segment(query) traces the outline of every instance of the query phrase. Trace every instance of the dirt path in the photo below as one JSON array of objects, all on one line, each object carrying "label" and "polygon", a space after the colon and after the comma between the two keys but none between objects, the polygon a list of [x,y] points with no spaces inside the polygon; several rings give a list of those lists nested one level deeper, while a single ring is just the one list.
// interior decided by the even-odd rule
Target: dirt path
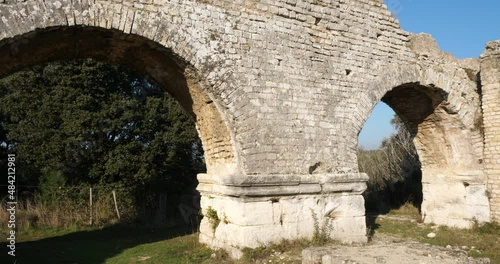
[{"label": "dirt path", "polygon": [[373,241],[365,245],[335,246],[305,249],[302,254],[303,260],[302,264],[317,264],[321,263],[326,264],[335,263],[356,264],[393,263],[397,264],[401,263],[410,264],[425,264],[437,263],[441,264],[456,263],[490,263],[489,259],[467,257],[466,252],[458,248],[450,248],[442,247],[391,237],[385,235],[377,234]]}]

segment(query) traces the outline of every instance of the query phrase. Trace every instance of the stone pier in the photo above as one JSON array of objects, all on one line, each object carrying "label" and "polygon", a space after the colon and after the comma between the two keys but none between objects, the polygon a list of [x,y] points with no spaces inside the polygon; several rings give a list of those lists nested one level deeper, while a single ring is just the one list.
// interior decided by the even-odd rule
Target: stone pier
[{"label": "stone pier", "polygon": [[220,178],[216,180],[206,174],[199,175],[200,182],[198,189],[202,195],[201,203],[204,216],[200,229],[200,240],[214,248],[224,248],[234,257],[239,257],[243,248],[254,248],[272,243],[278,243],[283,240],[311,239],[315,233],[326,232],[328,237],[345,242],[367,242],[363,192],[366,188],[367,175],[355,173],[339,174],[301,175],[239,176],[233,175]]}]

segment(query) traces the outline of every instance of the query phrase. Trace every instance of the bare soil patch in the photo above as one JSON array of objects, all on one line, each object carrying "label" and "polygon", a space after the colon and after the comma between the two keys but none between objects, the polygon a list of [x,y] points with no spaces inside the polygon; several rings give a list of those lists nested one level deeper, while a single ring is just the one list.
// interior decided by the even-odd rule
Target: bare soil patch
[{"label": "bare soil patch", "polygon": [[322,263],[327,264],[331,263],[362,264],[385,263],[406,263],[410,264],[435,263],[441,263],[445,264],[450,263],[490,263],[489,258],[476,258],[468,257],[466,251],[456,247],[444,247],[427,244],[411,240],[398,238],[381,234],[377,234],[370,243],[363,245],[339,245],[304,249],[303,254],[303,264]]}]

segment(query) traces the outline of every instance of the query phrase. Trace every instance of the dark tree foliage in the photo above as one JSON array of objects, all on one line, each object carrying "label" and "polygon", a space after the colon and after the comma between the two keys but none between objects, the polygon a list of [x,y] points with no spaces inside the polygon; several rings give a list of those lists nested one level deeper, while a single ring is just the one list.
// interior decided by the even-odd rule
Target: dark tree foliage
[{"label": "dark tree foliage", "polygon": [[36,66],[19,72],[0,80],[0,150],[5,158],[7,152],[16,153],[18,161],[18,184],[54,187],[59,186],[95,186],[101,184],[115,184],[132,188],[138,195],[146,190],[182,192],[197,185],[195,175],[204,168],[202,148],[193,122],[183,109],[158,86],[144,77],[128,69],[88,59],[89,60],[58,62]]}]

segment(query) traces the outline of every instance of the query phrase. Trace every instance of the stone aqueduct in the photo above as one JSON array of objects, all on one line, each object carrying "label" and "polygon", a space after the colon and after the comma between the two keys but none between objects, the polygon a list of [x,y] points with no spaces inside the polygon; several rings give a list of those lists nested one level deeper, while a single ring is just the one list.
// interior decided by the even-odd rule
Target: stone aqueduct
[{"label": "stone aqueduct", "polygon": [[367,175],[357,172],[357,136],[376,103],[383,100],[411,124],[422,165],[424,199],[421,209],[427,222],[468,228],[474,221],[500,220],[500,42],[490,42],[480,59],[458,60],[440,50],[429,35],[414,35],[403,31],[381,0],[112,0],[0,0],[0,76],[4,76],[24,67],[52,60],[90,57],[109,62],[126,65],[155,79],[193,116],[206,152],[207,173],[199,176],[202,207],[205,212],[210,208],[222,220],[216,227],[207,216],[202,220],[200,240],[214,247],[227,248],[236,258],[241,247],[254,247],[279,240],[313,236],[315,222],[331,224],[331,237],[345,241],[366,241],[365,210],[362,194],[366,187]]}]

